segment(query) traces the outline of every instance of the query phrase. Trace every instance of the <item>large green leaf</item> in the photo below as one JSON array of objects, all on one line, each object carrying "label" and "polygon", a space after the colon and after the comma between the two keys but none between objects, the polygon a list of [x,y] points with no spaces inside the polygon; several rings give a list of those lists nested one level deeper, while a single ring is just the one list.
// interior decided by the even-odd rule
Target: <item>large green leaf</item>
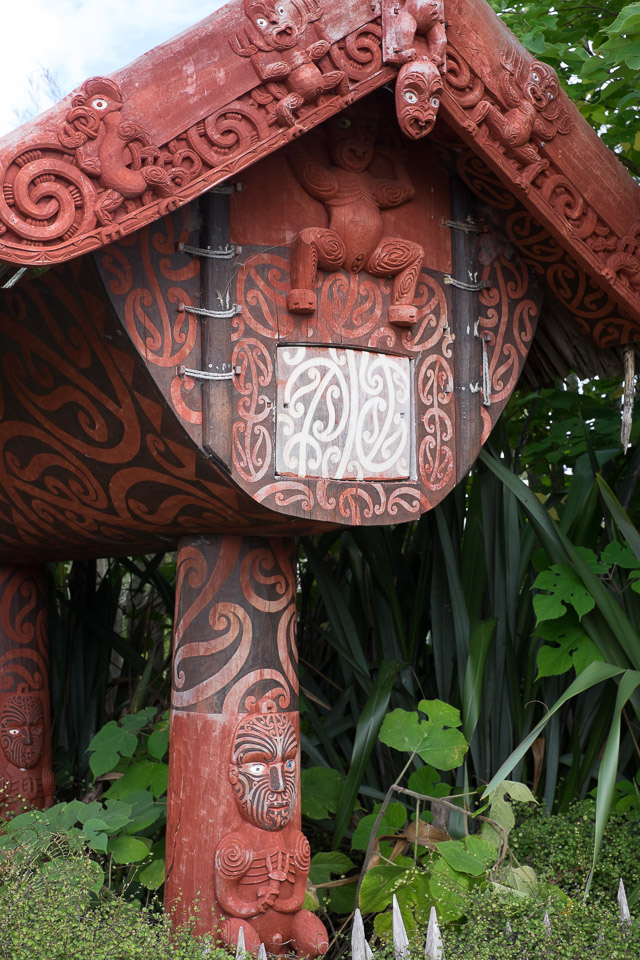
[{"label": "large green leaf", "polygon": [[386,716],[380,732],[381,741],[398,750],[417,754],[427,763],[441,770],[449,770],[459,766],[463,761],[468,745],[462,733],[457,729],[461,724],[460,714],[457,709],[439,700],[421,700],[418,707],[421,712],[427,715],[427,720],[420,720],[418,713],[397,709]]}]

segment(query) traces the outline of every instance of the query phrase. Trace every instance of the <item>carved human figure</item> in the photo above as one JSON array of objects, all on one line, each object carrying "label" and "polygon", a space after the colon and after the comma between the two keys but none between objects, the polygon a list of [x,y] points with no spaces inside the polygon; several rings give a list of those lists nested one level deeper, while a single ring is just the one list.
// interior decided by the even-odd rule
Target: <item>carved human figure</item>
[{"label": "carved human figure", "polygon": [[328,945],[327,933],[321,921],[310,911],[302,909],[310,862],[309,844],[304,835],[290,823],[296,810],[299,777],[297,736],[289,715],[278,711],[274,701],[264,700],[238,722],[234,733],[229,769],[229,781],[232,785],[238,810],[244,822],[241,828],[224,836],[215,853],[215,883],[216,897],[226,919],[221,923],[221,934],[225,943],[235,947],[242,926],[247,949],[255,954],[262,942],[270,953],[295,952],[301,956],[314,957],[325,952]]},{"label": "carved human figure", "polygon": [[506,154],[522,165],[519,177],[521,184],[531,184],[538,174],[548,168],[549,162],[539,154],[538,146],[532,140],[533,136],[546,143],[558,133],[568,133],[574,124],[557,102],[559,91],[557,76],[550,66],[537,61],[531,62],[522,69],[517,70],[516,57],[503,57],[504,72],[502,82],[505,99],[511,106],[505,110],[486,99],[480,101],[468,115],[473,125],[484,123],[489,132],[505,150]]},{"label": "carved human figure", "polygon": [[[405,0],[400,4],[393,2],[394,14],[395,50],[391,58],[392,62],[406,63],[421,57],[431,62],[440,69],[444,69],[446,52],[446,34],[444,20],[444,7],[443,0]],[[416,35],[422,36],[426,43],[426,53],[418,53],[415,43]]]},{"label": "carved human figure", "polygon": [[0,745],[4,759],[0,765],[1,805],[16,810],[24,804],[42,807],[51,806],[55,792],[55,782],[51,770],[38,770],[42,759],[46,728],[44,710],[39,694],[22,691],[5,698],[0,714]]},{"label": "carved human figure", "polygon": [[124,103],[120,87],[110,79],[97,77],[86,81],[79,94],[74,97],[64,125],[59,132],[59,139],[62,145],[75,151],[76,163],[85,174],[98,180],[103,189],[96,206],[96,217],[102,225],[110,224],[117,209],[127,200],[136,198],[149,189],[161,197],[172,197],[177,187],[185,183],[195,171],[168,169],[159,160],[160,150],[151,145],[149,137],[137,123],[122,119],[121,113]]},{"label": "carved human figure", "polygon": [[244,0],[244,11],[249,23],[242,35],[238,35],[231,43],[232,49],[240,56],[249,57],[260,80],[265,82],[282,81],[287,92],[276,105],[276,119],[282,126],[293,126],[296,122],[295,112],[304,104],[315,102],[322,93],[335,91],[344,96],[348,91],[348,79],[345,73],[339,70],[322,71],[317,63],[327,54],[330,45],[316,24],[313,28],[307,26],[322,16],[322,8],[318,0]]},{"label": "carved human figure", "polygon": [[307,314],[315,312],[317,301],[313,288],[318,267],[329,272],[342,268],[357,273],[363,270],[377,277],[394,277],[394,283],[388,313],[388,322],[403,326],[413,324],[418,311],[413,302],[417,281],[424,255],[423,247],[413,241],[383,235],[382,210],[400,206],[413,198],[415,191],[398,152],[380,149],[377,154],[388,157],[393,164],[394,179],[375,178],[367,171],[374,158],[377,124],[372,114],[350,108],[327,123],[331,163],[328,167],[314,159],[298,142],[291,145],[288,156],[291,167],[297,179],[310,195],[324,204],[329,216],[329,227],[311,227],[302,231],[295,240],[292,254],[291,289],[287,297],[287,307],[292,313]]}]

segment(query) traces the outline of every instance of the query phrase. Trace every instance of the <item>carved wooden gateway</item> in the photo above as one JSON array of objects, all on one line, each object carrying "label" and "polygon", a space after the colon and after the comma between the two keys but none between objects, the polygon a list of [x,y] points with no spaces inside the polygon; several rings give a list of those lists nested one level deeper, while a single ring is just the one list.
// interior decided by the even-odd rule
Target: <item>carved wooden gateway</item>
[{"label": "carved wooden gateway", "polygon": [[514,388],[548,312],[572,335],[608,349],[634,342],[640,335],[640,202],[638,188],[577,114],[548,66],[531,58],[481,0],[382,0],[344,4],[315,0],[235,0],[205,21],[111,77],[89,79],[62,103],[0,142],[0,562],[0,769],[8,805],[52,803],[46,625],[39,565],[46,560],[178,549],[166,892],[182,918],[198,898],[201,923],[234,942],[242,925],[248,948],[313,956],[326,950],[326,930],[302,907],[311,854],[300,828],[294,535],[339,526],[404,523],[434,506],[465,476]]}]

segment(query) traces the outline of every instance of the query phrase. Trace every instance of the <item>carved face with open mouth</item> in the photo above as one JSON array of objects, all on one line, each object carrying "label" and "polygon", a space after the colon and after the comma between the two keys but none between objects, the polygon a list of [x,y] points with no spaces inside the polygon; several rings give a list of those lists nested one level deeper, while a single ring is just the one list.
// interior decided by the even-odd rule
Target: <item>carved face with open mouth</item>
[{"label": "carved face with open mouth", "polygon": [[297,794],[297,759],[298,745],[294,728],[288,716],[274,710],[250,714],[239,722],[235,733],[229,775],[229,779],[234,789],[239,810],[244,819],[262,829],[274,831],[283,829],[289,822],[294,812]]},{"label": "carved face with open mouth", "polygon": [[274,50],[285,50],[295,46],[298,40],[299,30],[283,2],[269,2],[269,0],[259,0],[255,2],[249,1],[245,7],[246,13],[256,29],[262,36],[267,44]]},{"label": "carved face with open mouth", "polygon": [[559,90],[557,79],[552,69],[548,65],[535,61],[530,66],[528,78],[524,86],[525,95],[538,111],[542,111],[557,98]]},{"label": "carved face with open mouth", "polygon": [[0,744],[7,760],[19,769],[33,769],[41,759],[45,729],[43,707],[39,697],[33,694],[18,694],[8,698],[5,702],[0,715]]},{"label": "carved face with open mouth", "polygon": [[430,61],[420,60],[405,64],[400,70],[396,84],[395,100],[398,122],[403,132],[411,139],[419,139],[430,133],[434,126],[439,106],[442,89],[442,79],[437,67]]}]

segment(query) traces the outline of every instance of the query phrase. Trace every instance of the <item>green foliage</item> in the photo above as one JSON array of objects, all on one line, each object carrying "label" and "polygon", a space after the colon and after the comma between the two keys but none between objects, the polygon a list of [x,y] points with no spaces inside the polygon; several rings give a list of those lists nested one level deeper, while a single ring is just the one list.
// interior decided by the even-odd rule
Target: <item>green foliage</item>
[{"label": "green foliage", "polygon": [[[584,890],[591,864],[596,808],[593,798],[571,805],[565,813],[550,816],[538,811],[522,810],[518,824],[511,834],[510,845],[519,861],[534,867],[540,881],[559,886],[570,898],[579,898]],[[605,831],[592,886],[592,896],[612,899],[617,891],[619,879],[623,878],[630,901],[637,897],[640,883],[640,864],[636,855],[640,838],[640,820],[636,812],[621,812],[613,811]]]},{"label": "green foliage", "polygon": [[84,845],[94,854],[117,886],[128,885],[130,893],[141,895],[146,891],[158,889],[164,883],[164,829],[166,818],[167,765],[164,760],[168,747],[168,716],[154,723],[156,708],[148,707],[136,714],[125,715],[118,723],[111,721],[98,731],[89,744],[90,766],[99,779],[111,784],[102,796],[89,802],[77,800],[57,804],[45,811],[35,810],[20,814],[3,825],[3,835],[0,839],[0,850],[14,851],[20,848],[26,835],[44,845],[56,837],[64,837],[68,843]]},{"label": "green foliage", "polygon": [[7,960],[104,960],[147,960],[200,960],[205,955],[214,960],[225,960],[228,955],[213,944],[210,938],[196,938],[188,928],[170,931],[170,917],[161,914],[155,905],[144,906],[103,889],[100,866],[87,854],[81,835],[57,837],[50,832],[47,836],[37,827],[13,831],[13,846],[3,845],[0,858],[0,955]]},{"label": "green foliage", "polygon": [[638,71],[640,67],[640,3],[611,0],[605,5],[576,4],[570,0],[562,0],[550,7],[539,0],[492,0],[493,7],[525,46],[537,57],[549,63],[557,70],[566,90],[585,118],[636,175],[640,173],[640,135],[638,131]]},{"label": "green foliage", "polygon": [[[461,726],[460,711],[438,700],[421,700],[418,705],[418,713],[412,713],[399,709],[393,711],[385,717],[379,735],[381,741],[394,749],[418,755],[424,762],[442,770],[450,770],[461,765],[468,748],[468,745],[462,733],[455,728]],[[426,714],[427,719],[422,721],[419,717],[420,713]]]}]

